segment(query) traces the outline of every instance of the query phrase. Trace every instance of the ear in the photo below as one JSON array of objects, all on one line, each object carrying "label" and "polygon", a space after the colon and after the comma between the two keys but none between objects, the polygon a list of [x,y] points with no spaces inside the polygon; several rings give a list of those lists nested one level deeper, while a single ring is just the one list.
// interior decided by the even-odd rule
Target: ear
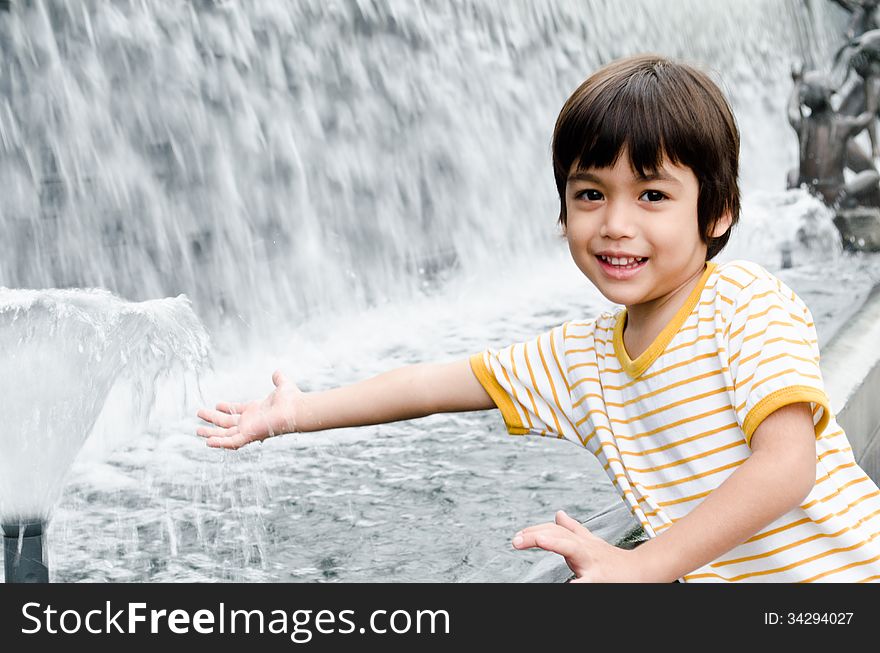
[{"label": "ear", "polygon": [[710,234],[711,238],[719,238],[725,234],[731,226],[732,220],[732,215],[728,212],[724,212],[716,221]]}]

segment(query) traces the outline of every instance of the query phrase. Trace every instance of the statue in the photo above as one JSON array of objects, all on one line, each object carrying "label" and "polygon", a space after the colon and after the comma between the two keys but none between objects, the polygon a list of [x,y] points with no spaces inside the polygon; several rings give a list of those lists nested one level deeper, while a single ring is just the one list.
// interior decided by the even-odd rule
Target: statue
[{"label": "statue", "polygon": [[845,33],[846,38],[850,40],[870,30],[880,28],[880,22],[878,22],[877,9],[880,4],[880,0],[832,0],[852,15]]},{"label": "statue", "polygon": [[832,88],[824,75],[816,71],[803,72],[797,65],[791,73],[795,84],[789,100],[788,120],[799,136],[799,169],[789,172],[789,187],[805,186],[827,205],[836,208],[849,208],[860,205],[880,206],[880,175],[872,164],[857,171],[849,182],[845,181],[844,170],[847,166],[848,141],[873,123],[875,113],[867,109],[855,117],[832,108]]},{"label": "statue", "polygon": [[[843,59],[846,63],[845,80],[838,93],[841,99],[838,111],[855,117],[866,110],[876,115],[880,108],[880,28],[864,34],[851,42],[838,53],[836,65]],[[867,129],[871,145],[871,156],[866,155],[855,141],[850,140],[847,147],[847,165],[852,170],[860,172],[874,167],[873,160],[880,157],[880,145],[877,137],[875,121],[871,121]],[[840,57],[848,51],[849,57]]]},{"label": "statue", "polygon": [[[880,176],[871,157],[865,154],[853,138],[867,128],[871,137],[875,121],[880,84],[880,57],[874,58],[871,50],[865,47],[852,56],[860,75],[864,74],[861,90],[851,90],[837,109],[833,108],[832,98],[834,89],[826,76],[817,71],[803,72],[799,65],[792,68],[793,87],[788,106],[788,120],[799,136],[799,167],[789,172],[788,188],[804,186],[835,211],[834,223],[841,235],[844,249],[880,251]],[[848,181],[844,173],[847,168],[853,173]],[[876,138],[870,139],[876,152]],[[858,115],[850,115],[855,110],[859,110]],[[879,37],[880,30],[874,30]]]}]

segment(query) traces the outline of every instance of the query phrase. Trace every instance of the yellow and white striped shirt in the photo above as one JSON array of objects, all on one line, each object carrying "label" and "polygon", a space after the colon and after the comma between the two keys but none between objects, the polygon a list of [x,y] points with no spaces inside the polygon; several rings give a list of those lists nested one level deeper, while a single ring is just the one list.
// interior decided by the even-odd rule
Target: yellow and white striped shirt
[{"label": "yellow and white striped shirt", "polygon": [[831,413],[821,378],[816,330],[809,310],[791,289],[759,265],[743,260],[718,264],[711,262],[681,309],[644,353],[631,361],[622,343],[627,311],[604,313],[594,320],[565,323],[534,340],[471,356],[473,371],[501,411],[509,433],[563,437],[592,451],[649,536],[656,536],[687,514],[749,457],[751,437],[763,419],[783,405],[800,402],[811,403],[817,440],[816,485],[802,504],[715,561],[684,576],[684,582],[743,581],[800,582],[852,582],[880,580],[880,489],[855,462],[849,441]]}]

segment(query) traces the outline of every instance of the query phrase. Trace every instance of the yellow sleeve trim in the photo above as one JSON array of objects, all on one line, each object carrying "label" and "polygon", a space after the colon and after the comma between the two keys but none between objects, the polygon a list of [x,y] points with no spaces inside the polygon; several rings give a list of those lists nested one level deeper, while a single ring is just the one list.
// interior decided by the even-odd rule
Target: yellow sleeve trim
[{"label": "yellow sleeve trim", "polygon": [[823,413],[819,423],[815,425],[815,432],[817,439],[825,429],[830,419],[830,410],[827,395],[821,390],[808,386],[789,386],[776,391],[760,400],[749,412],[746,416],[743,425],[743,430],[746,438],[746,442],[749,446],[753,434],[762,421],[773,412],[786,405],[803,402],[811,402],[823,407]]},{"label": "yellow sleeve trim", "polygon": [[522,424],[517,410],[507,392],[502,388],[484,362],[483,353],[471,355],[469,360],[471,368],[477,379],[492,399],[501,412],[504,421],[508,431],[512,435],[521,435],[526,434],[530,431]]}]

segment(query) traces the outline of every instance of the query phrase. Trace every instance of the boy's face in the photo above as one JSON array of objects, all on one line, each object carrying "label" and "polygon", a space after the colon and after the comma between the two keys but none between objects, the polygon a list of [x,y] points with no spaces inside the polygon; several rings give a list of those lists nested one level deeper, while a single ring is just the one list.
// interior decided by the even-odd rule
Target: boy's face
[{"label": "boy's face", "polygon": [[[644,315],[661,306],[703,269],[707,250],[699,235],[697,205],[699,190],[698,181],[691,169],[664,161],[654,175],[642,179],[631,167],[628,154],[624,151],[612,168],[572,169],[567,180],[566,193],[567,222],[566,236],[573,259],[579,268],[610,301],[627,306],[629,314],[636,312]],[[714,235],[721,235],[727,226],[719,225]],[[625,260],[610,260],[616,256]]]}]

